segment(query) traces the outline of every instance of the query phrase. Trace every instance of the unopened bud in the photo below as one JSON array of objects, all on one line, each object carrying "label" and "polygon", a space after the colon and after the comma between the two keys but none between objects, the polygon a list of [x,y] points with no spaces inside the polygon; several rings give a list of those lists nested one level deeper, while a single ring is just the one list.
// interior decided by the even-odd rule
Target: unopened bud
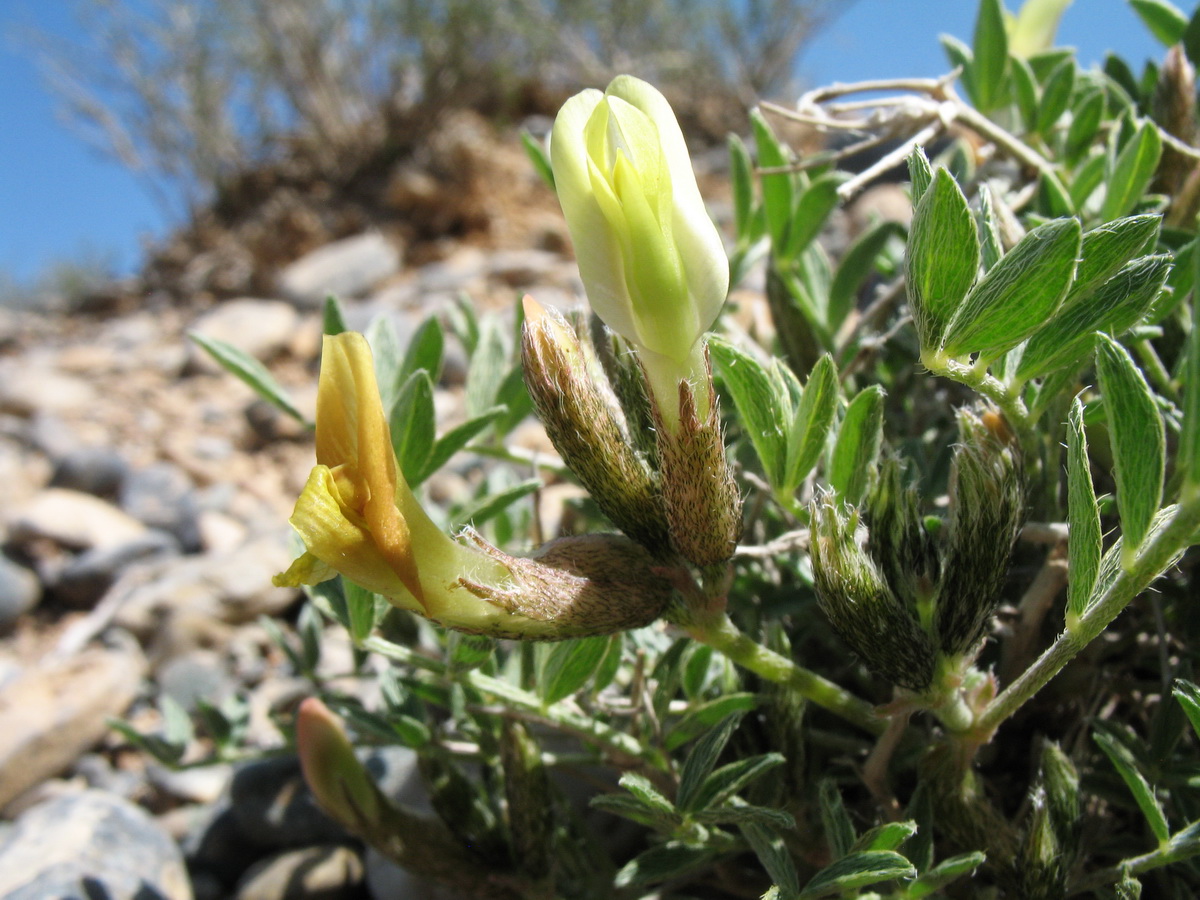
[{"label": "unopened bud", "polygon": [[812,508],[810,550],[818,602],[834,629],[874,672],[893,683],[920,692],[931,684],[934,676],[935,652],[928,635],[917,619],[912,608],[897,597],[863,546],[865,538],[857,512],[826,498],[815,502]]},{"label": "unopened bud", "polygon": [[1039,772],[1030,796],[1030,812],[1014,874],[1022,888],[1020,896],[1034,898],[1061,897],[1065,895],[1071,871],[1079,852],[1080,826],[1079,780],[1075,767],[1057,745],[1047,742],[1043,747]]},{"label": "unopened bud", "polygon": [[334,819],[356,833],[368,830],[379,822],[385,802],[363,766],[356,756],[339,720],[319,698],[309,697],[300,704],[296,720],[296,744],[304,777],[319,806]]},{"label": "unopened bud", "polygon": [[742,530],[741,497],[726,458],[718,407],[706,352],[705,357],[706,380],[698,389],[704,395],[698,398],[691,382],[682,379],[678,383],[678,422],[673,429],[663,416],[656,399],[654,406],[657,426],[661,487],[672,544],[680,555],[696,566],[702,568],[723,563],[732,557]]},{"label": "unopened bud", "polygon": [[591,350],[557,310],[543,308],[529,296],[524,299],[525,319],[522,334],[522,358],[526,384],[548,436],[563,459],[607,517],[624,533],[659,556],[669,554],[670,546],[666,518],[653,471],[635,449],[615,398],[594,370]]},{"label": "unopened bud", "polygon": [[1120,880],[1114,886],[1114,895],[1117,900],[1139,900],[1142,896],[1142,885],[1139,879],[1130,873],[1126,871]]},{"label": "unopened bud", "polygon": [[1068,866],[1073,863],[1078,853],[1081,830],[1080,780],[1077,769],[1057,743],[1046,742],[1042,749],[1040,779],[1045,789],[1050,820],[1067,861]]},{"label": "unopened bud", "polygon": [[[643,547],[620,535],[594,534],[560,538],[541,547],[534,557],[528,559],[509,556],[469,531],[464,535],[511,573],[511,580],[502,584],[476,582],[460,577],[459,584],[472,594],[518,617],[518,621],[544,622],[549,626],[539,637],[550,640],[609,634],[646,625],[657,619],[673,596],[673,587],[655,560]],[[488,634],[503,636],[492,627]]]},{"label": "unopened bud", "polygon": [[1014,870],[1015,879],[1021,886],[1021,896],[1031,898],[1065,897],[1067,871],[1061,856],[1062,849],[1052,824],[1044,789],[1040,786],[1036,786],[1029,799],[1030,810],[1022,843]]},{"label": "unopened bud", "polygon": [[[1153,99],[1153,118],[1167,132],[1186,145],[1193,145],[1196,135],[1196,122],[1195,69],[1181,43],[1168,50],[1161,68]],[[1171,196],[1176,201],[1187,178],[1195,169],[1195,161],[1165,143],[1159,165],[1157,189]],[[1195,189],[1189,192],[1194,203]]]},{"label": "unopened bud", "polygon": [[940,572],[940,563],[934,538],[919,511],[917,493],[914,487],[904,484],[902,466],[898,459],[891,457],[884,460],[868,503],[867,520],[869,526],[868,549],[888,584],[901,600],[910,605],[926,630],[931,628],[932,608]]},{"label": "unopened bud", "polygon": [[960,443],[955,453],[950,482],[950,512],[935,623],[940,650],[951,656],[969,652],[984,636],[989,619],[996,607],[1023,519],[1024,475],[1021,458],[1010,431],[998,413],[988,411],[978,415],[968,410],[959,411]]}]

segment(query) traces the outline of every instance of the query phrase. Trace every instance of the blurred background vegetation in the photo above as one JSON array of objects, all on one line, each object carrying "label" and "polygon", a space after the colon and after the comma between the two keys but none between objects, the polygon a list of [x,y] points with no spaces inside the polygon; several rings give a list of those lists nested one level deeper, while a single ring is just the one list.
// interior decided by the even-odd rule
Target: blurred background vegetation
[{"label": "blurred background vegetation", "polygon": [[732,125],[744,127],[746,105],[786,84],[800,50],[832,13],[849,5],[825,0],[512,0],[295,0],[77,0],[78,14],[86,25],[86,44],[40,37],[41,59],[75,123],[95,146],[143,176],[165,197],[183,197],[190,208],[222,197],[252,169],[300,160],[318,176],[338,178],[382,154],[399,154],[418,139],[441,109],[469,107],[501,120],[554,112],[563,98],[585,85],[604,84],[619,72],[635,73],[660,85],[684,116],[718,138]]}]

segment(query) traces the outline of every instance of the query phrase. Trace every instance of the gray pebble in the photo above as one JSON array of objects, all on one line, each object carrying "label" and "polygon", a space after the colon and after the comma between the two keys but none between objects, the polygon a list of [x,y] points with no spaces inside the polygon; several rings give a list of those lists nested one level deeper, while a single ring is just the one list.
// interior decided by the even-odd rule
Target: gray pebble
[{"label": "gray pebble", "polygon": [[68,488],[110,499],[116,496],[129,470],[129,465],[119,452],[107,447],[85,447],[72,450],[57,462],[51,481],[51,486]]},{"label": "gray pebble", "polygon": [[191,900],[192,893],[180,849],[143,809],[123,799],[101,791],[89,790],[57,797],[27,810],[0,840],[0,895],[9,900],[80,900],[101,896],[112,900]]},{"label": "gray pebble", "polygon": [[119,503],[122,509],[151,528],[157,528],[172,534],[185,552],[197,552],[201,547],[199,523],[199,502],[190,478],[177,465],[162,462],[129,472],[119,494]]},{"label": "gray pebble", "polygon": [[73,608],[89,608],[97,602],[127,567],[137,562],[179,555],[179,541],[170,533],[153,528],[128,541],[114,546],[96,547],[77,556],[59,571],[52,586],[54,598]]},{"label": "gray pebble", "polygon": [[186,652],[166,660],[157,667],[155,677],[161,694],[169,697],[186,710],[194,709],[197,700],[203,700],[214,705],[218,705],[237,690],[238,686],[219,654],[210,650],[198,649]]}]

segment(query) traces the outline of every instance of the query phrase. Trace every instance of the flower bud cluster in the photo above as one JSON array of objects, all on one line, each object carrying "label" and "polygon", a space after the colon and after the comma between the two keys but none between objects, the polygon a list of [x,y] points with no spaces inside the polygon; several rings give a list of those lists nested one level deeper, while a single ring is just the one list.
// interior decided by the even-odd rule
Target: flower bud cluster
[{"label": "flower bud cluster", "polygon": [[[741,531],[741,499],[726,459],[710,366],[703,338],[724,302],[728,287],[728,264],[718,232],[704,209],[681,130],[666,100],[650,84],[621,75],[603,92],[587,90],[570,99],[559,112],[551,137],[550,154],[559,198],[575,245],[581,276],[592,308],[614,334],[605,338],[606,379],[592,362],[597,356],[562,319],[528,305],[523,346],[527,385],[554,446],[614,524],[660,559],[677,556],[702,569],[730,559]],[[628,354],[611,350],[618,341],[630,347]],[[654,443],[645,440],[652,426]]]},{"label": "flower bud cluster", "polygon": [[980,414],[965,409],[959,413],[960,444],[956,447],[950,478],[948,520],[933,531],[919,513],[916,489],[904,486],[900,462],[892,458],[884,463],[862,522],[858,511],[842,507],[829,497],[817,499],[813,508],[811,549],[818,600],[833,625],[874,672],[898,685],[920,693],[932,684],[940,659],[961,660],[976,655],[998,601],[1021,522],[1024,482],[1020,457],[1002,418],[991,410]]},{"label": "flower bud cluster", "polygon": [[[282,585],[314,584],[341,574],[399,606],[461,631],[511,638],[556,639],[604,634],[651,623],[673,598],[669,570],[684,560],[702,568],[729,560],[740,532],[740,498],[727,464],[703,334],[712,325],[728,290],[728,264],[719,234],[703,207],[681,131],[665,98],[647,83],[623,75],[605,92],[585,91],[566,102],[554,125],[551,153],[555,182],[575,245],[582,277],[595,312],[634,349],[641,387],[625,359],[612,366],[624,406],[609,383],[593,348],[559,315],[526,298],[522,353],[527,386],[552,441],[604,512],[625,535],[590,535],[553,541],[529,559],[510,557],[472,532],[453,540],[430,519],[400,473],[368,346],[362,335],[347,333],[325,337],[316,416],[316,464],[290,518],[307,549],[275,582]],[[632,435],[630,421],[640,433],[653,421],[657,440],[647,453],[647,434]]]}]

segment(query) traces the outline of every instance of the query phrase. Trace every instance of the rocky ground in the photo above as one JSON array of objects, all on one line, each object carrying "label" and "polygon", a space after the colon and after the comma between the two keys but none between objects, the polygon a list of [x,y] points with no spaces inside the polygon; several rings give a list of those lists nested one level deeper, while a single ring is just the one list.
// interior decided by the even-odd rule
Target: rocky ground
[{"label": "rocky ground", "polygon": [[[270,214],[215,239],[210,230],[178,236],[137,283],[85,314],[0,313],[0,870],[0,896],[8,898],[310,898],[435,896],[405,885],[405,875],[359,847],[315,807],[271,717],[289,711],[307,690],[259,621],[294,617],[300,597],[270,582],[291,560],[287,516],[314,460],[310,434],[212,363],[186,336],[190,330],[229,341],[263,362],[310,416],[314,403],[323,298],[331,291],[344,298],[349,326],[362,329],[375,315],[389,316],[403,341],[424,319],[466,291],[481,307],[510,308],[526,289],[557,306],[574,303],[576,275],[554,199],[529,167],[513,135],[498,150],[484,124],[457,122],[456,177],[407,163],[392,174],[392,199],[416,216],[422,204],[447,220],[421,228],[379,227],[309,206],[313,227],[291,250],[306,250],[287,261],[263,260],[246,233],[262,232]],[[109,720],[121,717],[142,732],[161,732],[164,696],[188,711],[200,699],[216,705],[235,694],[247,698],[249,745],[263,752],[256,760],[171,770],[134,751]],[[449,422],[461,414],[462,351],[450,342],[437,407]],[[376,751],[371,764],[393,790],[403,792],[413,774],[408,753]],[[322,645],[325,674],[349,669],[349,646],[333,628]],[[228,272],[246,270],[271,287],[253,296],[229,296]],[[491,170],[501,185],[485,194],[476,180]],[[195,741],[183,763],[202,757],[208,748]]]},{"label": "rocky ground", "polygon": [[[193,330],[231,342],[263,362],[310,415],[314,402],[323,297],[332,290],[344,299],[350,328],[363,328],[375,315],[389,316],[403,341],[425,318],[467,292],[483,308],[509,309],[526,290],[548,305],[573,306],[581,295],[556,202],[525,161],[514,136],[499,138],[477,122],[450,135],[454,166],[401,164],[388,177],[392,207],[376,228],[363,213],[333,217],[292,197],[282,219],[267,204],[242,230],[195,229],[176,238],[139,281],[85,314],[0,313],[0,878],[0,897],[34,900],[56,897],[273,899],[438,896],[358,845],[315,807],[271,717],[291,710],[307,689],[260,619],[290,619],[300,604],[296,592],[273,587],[270,578],[291,560],[287,516],[313,462],[311,436],[205,357],[186,337]],[[123,719],[142,732],[161,732],[164,696],[186,710],[238,696],[247,699],[247,743],[260,751],[253,759],[171,770],[134,751],[110,720]],[[396,749],[374,753],[371,763],[388,789],[420,802],[411,754]],[[436,406],[449,422],[462,414],[463,356],[452,340]],[[344,633],[330,628],[323,645],[325,675],[347,671],[351,654]],[[287,253],[277,247],[263,260],[271,229],[294,219],[315,223]],[[194,741],[182,762],[203,758],[207,748]],[[239,297],[231,288],[266,285],[267,289]]]}]

